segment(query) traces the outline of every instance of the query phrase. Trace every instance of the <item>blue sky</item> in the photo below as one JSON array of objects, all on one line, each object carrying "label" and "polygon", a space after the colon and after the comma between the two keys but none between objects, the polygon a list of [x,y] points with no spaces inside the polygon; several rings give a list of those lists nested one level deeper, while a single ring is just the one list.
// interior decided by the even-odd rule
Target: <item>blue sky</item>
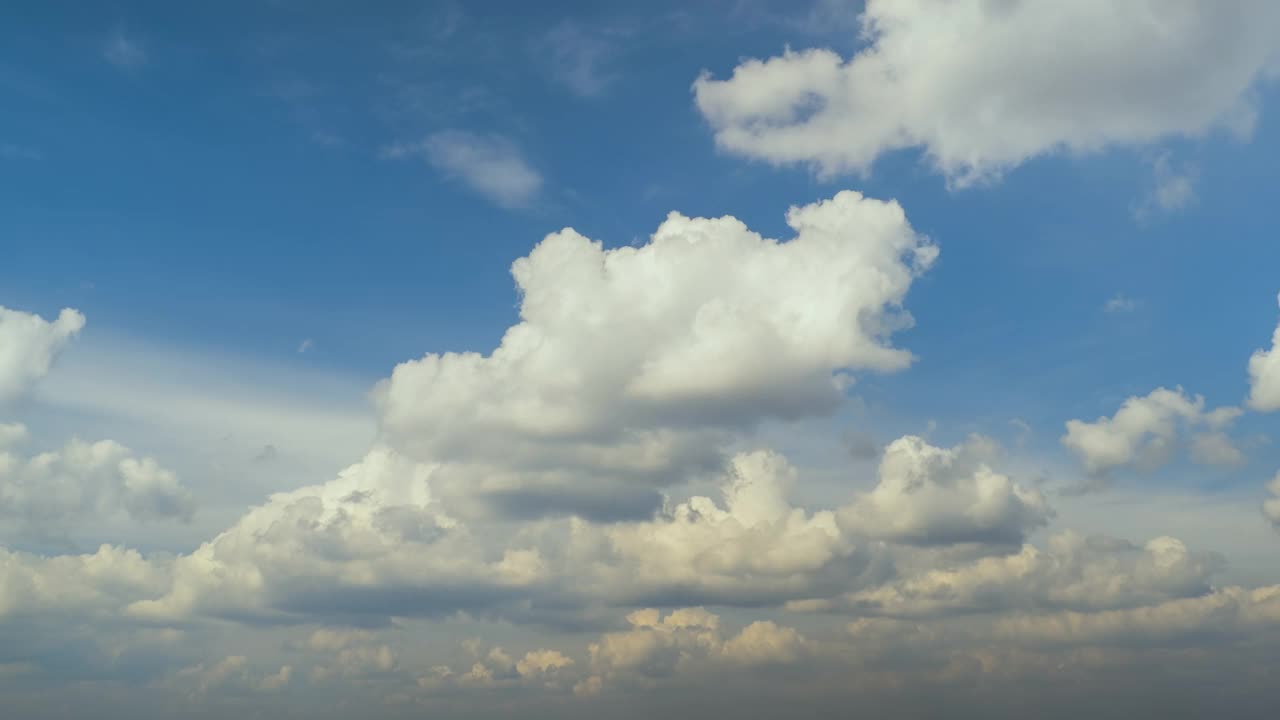
[{"label": "blue sky", "polygon": [[[4,398],[5,349],[0,346],[0,422],[21,423],[32,453],[106,437],[172,471],[183,489],[155,474],[147,512],[164,515],[180,497],[197,509],[177,523],[139,526],[129,482],[89,473],[77,497],[100,498],[78,526],[32,533],[54,501],[0,513],[0,547],[34,563],[89,556],[98,544],[142,550],[158,582],[85,636],[130,635],[142,601],[154,629],[248,617],[274,628],[260,655],[234,648],[247,629],[183,664],[211,714],[217,687],[296,687],[303,679],[274,675],[302,645],[435,687],[423,668],[378,659],[385,639],[343,626],[407,621],[427,639],[510,624],[519,642],[586,649],[585,629],[626,627],[604,610],[703,604],[741,625],[804,602],[850,620],[865,605],[838,606],[835,581],[868,582],[827,566],[796,594],[737,584],[740,602],[690,586],[650,588],[623,602],[496,594],[458,590],[446,629],[409,612],[363,617],[384,595],[308,616],[276,597],[224,609],[201,590],[178,602],[201,543],[251,529],[309,497],[341,518],[361,492],[391,493],[451,533],[464,526],[514,538],[510,546],[457,543],[507,574],[524,567],[523,542],[555,542],[575,511],[611,497],[658,515],[699,492],[716,496],[732,451],[771,446],[800,470],[791,495],[809,513],[830,505],[860,527],[849,536],[890,544],[883,589],[927,567],[955,573],[962,557],[1008,557],[1069,527],[1137,543],[1165,534],[1228,558],[1213,587],[1274,584],[1274,533],[1261,506],[1280,459],[1263,386],[1245,367],[1276,329],[1280,156],[1275,12],[1264,3],[1085,4],[1059,13],[1026,5],[835,2],[581,3],[299,3],[7,3],[0,53],[0,307],[43,318],[34,334],[5,336],[15,358],[51,356],[51,367],[13,373],[21,392]],[[780,397],[809,397],[812,344],[763,343],[692,366],[644,411],[605,386],[640,381],[667,356],[654,354],[632,376],[610,375],[608,349],[632,346],[633,308],[686,287],[738,307],[743,328],[791,299],[761,284],[761,304],[722,283],[748,266],[749,243],[702,281],[673,267],[637,296],[582,293],[577,313],[605,320],[579,337],[542,315],[546,358],[509,367],[494,359],[429,379],[435,353],[474,351],[488,357],[522,316],[512,265],[565,227],[613,249],[644,248],[671,211],[693,218],[731,216],[767,238],[792,239],[785,212],[848,190],[901,205],[916,241],[941,251],[900,288],[846,298],[876,323],[900,301],[915,322],[892,333],[830,328],[858,349],[816,371],[853,373],[842,404],[786,410]],[[994,534],[949,550],[878,526],[899,505],[847,505],[850,491],[893,490],[890,442],[912,434],[956,456],[956,467],[987,463],[1044,497],[1015,494],[1017,541],[978,551]],[[554,426],[582,416],[613,441],[574,452],[628,453],[633,432],[672,453],[661,480],[598,479],[614,471],[559,456],[591,433]],[[1063,438],[1071,419],[1090,424],[1163,387],[1205,397],[1201,410],[1170,409],[1128,438],[1108,422],[1083,446]],[[570,260],[533,269],[523,298],[580,298]],[[1205,597],[1210,590],[1168,578],[1105,611]],[[590,696],[625,673],[580,654],[571,686]],[[865,342],[909,350],[909,369],[867,359]],[[849,236],[891,234],[862,200]],[[523,503],[554,510],[525,527],[495,508]],[[58,338],[52,321],[64,307],[85,315],[85,329]],[[288,624],[346,632],[345,641],[290,638]],[[600,390],[599,402],[557,396],[568,377]],[[624,553],[626,533],[584,510],[586,521]],[[343,605],[349,574],[308,581]],[[1216,432],[1227,448],[1211,462],[1196,455]],[[1128,459],[1103,461],[1111,442],[1133,443]],[[1221,426],[1203,413],[1221,406],[1240,410]],[[775,376],[751,374],[769,358],[784,358]],[[540,430],[520,423],[532,407],[548,418]],[[407,489],[427,473],[430,502]],[[775,287],[808,292],[780,269]],[[1005,449],[993,455],[971,435],[988,436]],[[48,705],[30,695],[30,716],[47,716]],[[58,660],[39,671],[57,687]],[[1062,41],[1041,53],[1036,32]],[[1146,468],[1142,452],[1173,454]],[[118,490],[123,516],[105,513]],[[643,505],[661,492],[667,509]]]}]

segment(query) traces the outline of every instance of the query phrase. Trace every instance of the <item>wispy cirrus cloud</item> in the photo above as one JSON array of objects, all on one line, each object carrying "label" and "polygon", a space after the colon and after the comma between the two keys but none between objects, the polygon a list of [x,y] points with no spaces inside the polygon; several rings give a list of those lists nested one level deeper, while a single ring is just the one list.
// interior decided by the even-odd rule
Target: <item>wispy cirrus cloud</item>
[{"label": "wispy cirrus cloud", "polygon": [[107,39],[102,50],[103,58],[115,68],[125,71],[130,71],[141,67],[148,62],[148,54],[138,40],[121,30],[116,30]]},{"label": "wispy cirrus cloud", "polygon": [[537,196],[544,183],[542,175],[532,167],[517,144],[508,137],[495,134],[480,134],[459,130],[447,130],[431,134],[420,142],[391,145],[382,151],[383,157],[396,158],[420,156],[444,175],[458,181],[502,207],[511,209],[528,207]]}]

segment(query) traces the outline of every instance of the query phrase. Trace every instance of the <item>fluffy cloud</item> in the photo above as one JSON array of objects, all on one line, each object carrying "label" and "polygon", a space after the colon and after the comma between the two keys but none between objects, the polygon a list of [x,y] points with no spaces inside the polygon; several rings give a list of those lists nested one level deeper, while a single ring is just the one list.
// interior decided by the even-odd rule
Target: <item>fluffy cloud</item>
[{"label": "fluffy cloud", "polygon": [[1206,426],[1207,431],[1191,437],[1192,459],[1209,464],[1236,464],[1242,460],[1242,455],[1221,430],[1242,414],[1238,408],[1224,407],[1205,412],[1203,396],[1188,397],[1181,387],[1171,390],[1160,387],[1144,397],[1129,397],[1112,417],[1099,417],[1094,423],[1076,419],[1066,422],[1067,433],[1061,439],[1063,444],[1080,458],[1089,473],[1096,476],[1118,467],[1133,466],[1147,471],[1167,463],[1177,449],[1181,435],[1191,428]]},{"label": "fluffy cloud", "polygon": [[842,523],[855,532],[900,543],[919,545],[937,545],[961,543],[1019,544],[1028,532],[1046,523],[1051,513],[1043,496],[1037,490],[1025,488],[991,469],[998,448],[986,438],[974,437],[964,444],[950,449],[935,448],[919,437],[907,436],[894,441],[884,451],[876,487],[842,510]]},{"label": "fluffy cloud", "polygon": [[675,610],[664,616],[656,609],[637,610],[626,617],[631,628],[627,631],[607,633],[589,646],[591,674],[574,686],[575,695],[591,695],[601,692],[608,683],[649,687],[672,675],[719,666],[747,666],[794,662],[807,648],[807,640],[794,629],[782,627],[768,621],[753,623],[734,636],[726,638],[721,631],[719,617],[699,607]]},{"label": "fluffy cloud", "polygon": [[54,360],[71,339],[75,337],[85,324],[84,316],[72,309],[63,309],[53,322],[49,322],[36,315],[0,307],[0,403],[12,400],[25,392],[35,382],[47,374]]},{"label": "fluffy cloud", "polygon": [[723,488],[723,507],[710,498],[698,496],[665,510],[653,520],[602,527],[575,522],[567,564],[575,570],[588,596],[613,598],[616,603],[663,602],[669,604],[696,602],[741,605],[762,604],[814,591],[816,585],[845,585],[868,568],[871,557],[839,528],[834,511],[807,512],[788,503],[787,490],[795,481],[796,472],[779,454],[762,451],[735,456]]},{"label": "fluffy cloud", "polygon": [[848,61],[830,50],[788,51],[776,58],[743,61],[726,81],[703,75],[694,84],[695,101],[723,149],[778,164],[806,163],[824,175],[868,171],[879,156],[896,149],[920,147],[938,171],[957,186],[991,178],[1035,156],[1059,150],[1088,152],[1114,145],[1141,145],[1172,136],[1197,136],[1219,127],[1248,131],[1254,122],[1253,86],[1271,68],[1280,45],[1280,8],[1265,0],[1219,3],[1202,0],[1111,2],[1100,0],[1048,4],[1019,0],[973,3],[926,0],[870,0],[859,18],[866,46]]},{"label": "fluffy cloud", "polygon": [[329,483],[275,495],[213,539],[175,561],[172,587],[162,598],[143,600],[130,608],[137,617],[165,618],[204,614],[285,619],[292,616],[405,615],[450,613],[462,604],[475,609],[486,601],[534,582],[541,576],[541,561],[534,550],[498,549],[496,557],[485,554],[492,549],[440,510],[431,497],[427,479],[431,468],[408,460],[385,448],[376,448]]},{"label": "fluffy cloud", "polygon": [[25,526],[43,531],[64,527],[72,520],[123,514],[135,521],[168,519],[189,520],[194,511],[194,502],[190,492],[180,484],[176,476],[149,457],[140,458],[127,448],[113,441],[107,440],[91,443],[73,439],[60,449],[22,458],[12,452],[12,447],[25,438],[25,427],[15,424],[0,427],[0,518],[16,521]]},{"label": "fluffy cloud", "polygon": [[1248,403],[1252,409],[1262,412],[1270,412],[1280,409],[1280,326],[1278,326],[1272,336],[1272,346],[1270,350],[1259,349],[1251,355],[1248,365],[1248,372],[1250,384]]},{"label": "fluffy cloud", "polygon": [[1279,473],[1268,483],[1267,488],[1272,496],[1264,501],[1262,507],[1265,517],[1280,531],[1280,473]]},{"label": "fluffy cloud", "polygon": [[127,603],[143,598],[159,596],[169,585],[166,565],[157,558],[144,558],[138,551],[103,545],[93,554],[46,557],[0,549],[0,620],[26,616],[72,616],[82,619],[115,617]]},{"label": "fluffy cloud", "polygon": [[786,218],[797,236],[786,243],[763,238],[733,218],[697,219],[671,214],[645,246],[606,249],[569,229],[549,236],[511,269],[521,294],[520,319],[491,354],[448,353],[401,364],[375,392],[383,435],[390,444],[425,462],[445,463],[432,478],[445,499],[461,494],[490,496],[490,503],[592,514],[591,498],[604,494],[609,504],[634,503],[642,516],[656,505],[655,487],[718,467],[728,435],[770,418],[797,418],[832,411],[856,370],[894,371],[908,366],[912,355],[887,343],[890,333],[912,322],[900,305],[914,278],[934,261],[937,249],[912,230],[899,206],[844,191],[828,201],[791,209]]},{"label": "fluffy cloud", "polygon": [[529,651],[517,661],[501,647],[491,647],[486,652],[479,640],[464,643],[467,659],[462,666],[438,665],[431,667],[427,673],[417,678],[416,684],[420,688],[433,691],[447,688],[478,689],[525,687],[559,692],[568,690],[581,674],[575,673],[575,660],[558,650],[542,648]]},{"label": "fluffy cloud", "polygon": [[959,614],[1063,610],[1087,611],[1136,607],[1172,599],[1201,596],[1211,591],[1211,575],[1222,569],[1223,561],[1215,555],[1191,552],[1179,539],[1160,536],[1140,546],[1119,539],[1066,532],[1051,537],[1044,551],[1028,544],[1015,554],[985,558],[948,568],[945,559],[934,553],[915,560],[920,570],[884,585],[844,596],[834,601],[793,603],[792,608],[810,610],[843,608],[860,614],[899,617],[941,617]]}]

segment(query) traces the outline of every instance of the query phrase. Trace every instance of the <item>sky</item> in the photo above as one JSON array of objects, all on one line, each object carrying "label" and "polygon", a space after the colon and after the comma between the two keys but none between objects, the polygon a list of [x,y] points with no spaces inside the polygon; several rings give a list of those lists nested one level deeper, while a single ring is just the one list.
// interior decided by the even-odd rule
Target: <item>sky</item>
[{"label": "sky", "polygon": [[1265,0],[1035,3],[1028,0],[710,0],[700,3],[261,2],[4,2],[0,38],[0,633],[0,690],[8,717],[653,717],[828,715],[847,717],[1269,717],[1280,698],[1280,455],[1274,422],[1280,406],[1280,206],[1280,6]]}]

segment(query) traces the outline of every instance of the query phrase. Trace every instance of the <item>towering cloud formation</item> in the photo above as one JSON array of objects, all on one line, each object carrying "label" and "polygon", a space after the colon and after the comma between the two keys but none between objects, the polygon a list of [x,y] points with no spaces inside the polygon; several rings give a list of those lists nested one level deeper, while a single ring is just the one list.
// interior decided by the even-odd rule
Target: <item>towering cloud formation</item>
[{"label": "towering cloud formation", "polygon": [[464,494],[485,497],[491,508],[595,515],[603,497],[642,516],[656,506],[654,487],[683,481],[690,473],[717,468],[728,435],[772,418],[798,418],[832,411],[856,370],[894,371],[908,366],[912,355],[889,344],[890,333],[912,323],[901,304],[915,277],[934,262],[938,250],[911,229],[900,206],[844,191],[828,201],[791,209],[786,219],[797,235],[787,242],[762,238],[734,218],[696,219],[672,213],[646,245],[607,250],[570,229],[549,236],[512,268],[521,297],[521,322],[509,329],[494,352],[433,354],[400,365],[375,393],[385,440],[412,457],[435,465],[433,480],[446,498]]},{"label": "towering cloud formation", "polygon": [[729,151],[779,164],[805,163],[825,175],[868,172],[877,158],[895,149],[919,147],[951,184],[962,185],[988,179],[1035,156],[1058,150],[1093,151],[1112,145],[1149,143],[1167,136],[1202,134],[1218,126],[1247,133],[1256,114],[1250,91],[1280,50],[1280,7],[1267,0],[1224,2],[1197,0],[1114,2],[1103,0],[1050,3],[1016,0],[1001,2],[940,2],[936,0],[870,0],[859,19],[867,46],[848,60],[829,50],[790,51],[768,60],[744,60],[725,81],[703,74],[693,86],[697,106],[714,130],[717,144]]}]

